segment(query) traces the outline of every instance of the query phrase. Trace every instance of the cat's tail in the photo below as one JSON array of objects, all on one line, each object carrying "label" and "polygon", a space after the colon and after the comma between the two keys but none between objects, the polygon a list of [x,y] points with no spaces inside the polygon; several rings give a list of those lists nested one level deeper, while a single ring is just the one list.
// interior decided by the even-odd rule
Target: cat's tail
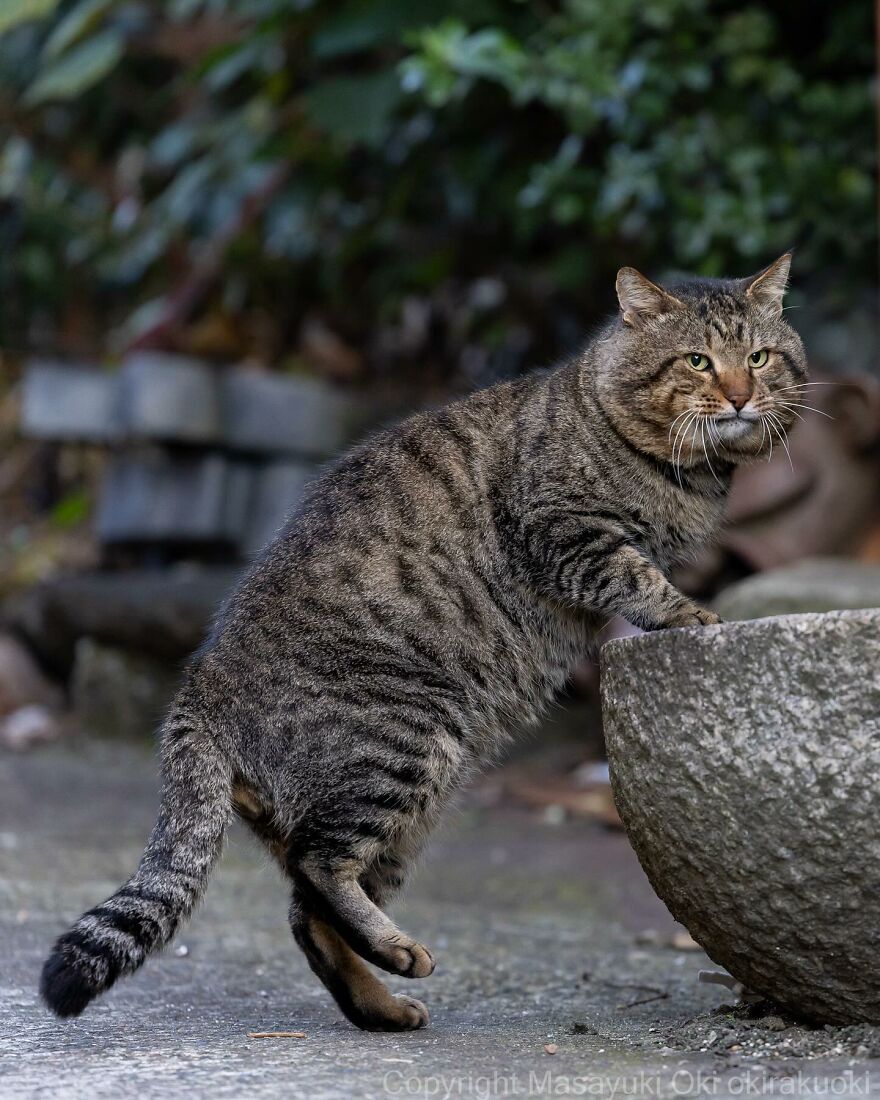
[{"label": "cat's tail", "polygon": [[63,1017],[79,1015],[94,997],[111,987],[118,977],[135,972],[151,953],[166,945],[203,893],[210,871],[218,858],[232,810],[231,780],[228,765],[210,736],[172,714],[167,721],[163,732],[163,791],[158,819],[135,874],[109,899],[86,913],[57,941],[43,968],[39,992],[52,1011]]}]

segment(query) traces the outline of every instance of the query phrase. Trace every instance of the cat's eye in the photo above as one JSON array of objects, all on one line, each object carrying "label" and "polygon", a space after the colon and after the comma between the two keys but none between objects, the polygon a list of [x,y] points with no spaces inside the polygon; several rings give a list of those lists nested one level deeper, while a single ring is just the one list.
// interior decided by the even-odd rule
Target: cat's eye
[{"label": "cat's eye", "polygon": [[763,349],[751,353],[748,358],[748,362],[753,368],[758,369],[766,365],[769,357],[767,350]]},{"label": "cat's eye", "polygon": [[689,366],[698,371],[707,371],[712,365],[710,359],[705,355],[698,353],[690,353],[684,357]]}]

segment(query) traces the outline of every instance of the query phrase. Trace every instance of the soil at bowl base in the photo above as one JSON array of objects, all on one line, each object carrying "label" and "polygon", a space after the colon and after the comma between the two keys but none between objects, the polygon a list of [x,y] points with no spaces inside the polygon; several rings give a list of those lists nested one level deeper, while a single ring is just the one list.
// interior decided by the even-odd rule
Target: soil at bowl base
[{"label": "soil at bowl base", "polygon": [[709,1053],[721,1059],[789,1058],[814,1059],[837,1056],[861,1058],[880,1058],[880,1026],[865,1024],[842,1026],[808,1024],[797,1020],[769,1000],[747,1004],[722,1005],[713,1010],[657,1030],[651,1037],[655,1045],[684,1053]]}]

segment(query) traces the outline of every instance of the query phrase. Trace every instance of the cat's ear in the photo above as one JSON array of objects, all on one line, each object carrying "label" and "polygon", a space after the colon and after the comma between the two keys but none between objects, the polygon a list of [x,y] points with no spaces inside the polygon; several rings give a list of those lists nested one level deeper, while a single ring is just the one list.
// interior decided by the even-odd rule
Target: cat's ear
[{"label": "cat's ear", "polygon": [[679,300],[655,284],[633,267],[624,267],[619,270],[616,279],[616,289],[623,322],[634,327],[647,318],[669,313],[683,305]]},{"label": "cat's ear", "polygon": [[783,300],[787,287],[792,256],[791,252],[787,252],[759,274],[746,280],[746,295],[760,306],[766,308],[774,317],[782,314]]}]

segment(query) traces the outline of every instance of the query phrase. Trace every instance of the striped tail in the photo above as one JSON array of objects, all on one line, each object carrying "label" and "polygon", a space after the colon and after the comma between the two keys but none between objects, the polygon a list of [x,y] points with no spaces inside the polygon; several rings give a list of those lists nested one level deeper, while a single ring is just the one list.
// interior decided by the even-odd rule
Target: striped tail
[{"label": "striped tail", "polygon": [[231,810],[231,785],[227,765],[209,737],[169,718],[163,735],[164,781],[159,816],[136,872],[117,892],[100,905],[85,913],[56,943],[42,970],[40,993],[51,1010],[61,1017],[78,1016],[94,997],[111,987],[119,976],[135,972],[151,953],[166,945],[202,895],[210,873],[220,853]]}]

